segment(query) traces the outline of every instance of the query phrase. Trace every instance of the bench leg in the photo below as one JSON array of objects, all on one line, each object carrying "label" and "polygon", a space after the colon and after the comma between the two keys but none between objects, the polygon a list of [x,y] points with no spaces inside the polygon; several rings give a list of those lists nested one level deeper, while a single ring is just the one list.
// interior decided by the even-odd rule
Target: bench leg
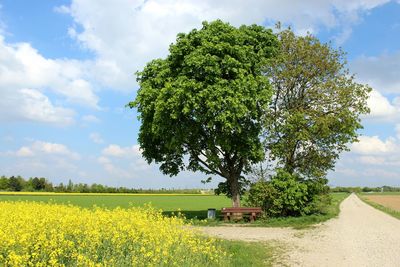
[{"label": "bench leg", "polygon": [[256,213],[253,212],[250,217],[250,222],[254,222],[254,221],[256,217]]},{"label": "bench leg", "polygon": [[229,213],[224,213],[224,221],[227,222],[228,220]]}]

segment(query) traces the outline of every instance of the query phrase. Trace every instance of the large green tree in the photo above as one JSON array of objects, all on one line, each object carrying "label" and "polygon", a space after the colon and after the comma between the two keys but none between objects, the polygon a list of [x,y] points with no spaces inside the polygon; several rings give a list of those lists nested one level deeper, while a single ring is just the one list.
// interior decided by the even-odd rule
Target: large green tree
[{"label": "large green tree", "polygon": [[153,162],[159,163],[161,172],[173,176],[185,169],[216,175],[225,178],[234,206],[240,206],[240,177],[251,165],[264,159],[264,151],[260,136],[262,129],[262,117],[270,103],[272,92],[269,80],[263,73],[266,64],[275,53],[277,45],[277,37],[270,31],[258,25],[235,27],[218,20],[210,23],[205,22],[200,30],[195,29],[187,34],[179,34],[175,43],[170,46],[168,56],[164,59],[157,59],[148,63],[138,75],[137,79],[140,86],[135,101],[128,104],[132,108],[137,108],[141,122],[138,140],[144,156],[149,163]]},{"label": "large green tree", "polygon": [[316,38],[310,35],[298,37],[289,29],[278,33],[280,47],[278,55],[272,59],[266,70],[266,74],[270,79],[273,86],[274,94],[265,122],[266,149],[271,159],[291,174],[299,173],[305,178],[320,178],[325,176],[328,170],[333,169],[340,152],[348,149],[348,145],[357,140],[357,130],[361,128],[360,116],[369,112],[366,101],[371,87],[357,83],[346,67],[345,54],[339,49],[334,49],[328,44],[323,44]]}]

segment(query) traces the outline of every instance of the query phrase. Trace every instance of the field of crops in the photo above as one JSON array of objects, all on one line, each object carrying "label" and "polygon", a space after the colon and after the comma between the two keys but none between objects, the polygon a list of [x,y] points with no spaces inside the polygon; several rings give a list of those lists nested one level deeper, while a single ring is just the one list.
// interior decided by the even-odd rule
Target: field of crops
[{"label": "field of crops", "polygon": [[176,217],[164,217],[157,211],[149,207],[141,208],[134,207],[126,209],[118,208],[110,210],[104,208],[86,209],[71,205],[49,204],[33,202],[0,202],[0,266],[184,266],[219,266],[223,260],[227,260],[229,256],[214,239],[202,237],[186,227],[183,219]]},{"label": "field of crops", "polygon": [[400,194],[373,194],[369,195],[362,196],[368,200],[383,206],[400,212]]},{"label": "field of crops", "polygon": [[227,207],[231,206],[231,200],[224,196],[206,195],[170,194],[166,195],[158,194],[70,194],[68,193],[64,194],[54,193],[56,194],[42,193],[0,193],[0,201],[8,200],[11,201],[31,201],[52,202],[60,204],[70,204],[91,209],[94,206],[110,208],[114,208],[119,207],[123,208],[134,207],[141,207],[146,204],[150,204],[155,208],[162,209],[166,215],[179,210],[187,217],[190,218],[196,217],[200,219],[207,217],[207,208],[214,208],[219,210],[223,207]]}]

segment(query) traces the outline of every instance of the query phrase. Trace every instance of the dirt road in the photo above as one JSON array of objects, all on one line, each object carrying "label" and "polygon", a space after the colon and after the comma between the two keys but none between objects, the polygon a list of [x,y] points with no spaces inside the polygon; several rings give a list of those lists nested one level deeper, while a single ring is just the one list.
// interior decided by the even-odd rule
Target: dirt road
[{"label": "dirt road", "polygon": [[296,230],[284,228],[232,227],[205,227],[201,229],[204,233],[224,238],[251,241],[266,241],[275,240],[283,243],[286,251],[281,262],[290,266],[396,266],[400,266],[400,221],[362,202],[356,195],[352,194],[340,204],[341,211],[339,217],[322,224],[313,229],[303,230]]}]

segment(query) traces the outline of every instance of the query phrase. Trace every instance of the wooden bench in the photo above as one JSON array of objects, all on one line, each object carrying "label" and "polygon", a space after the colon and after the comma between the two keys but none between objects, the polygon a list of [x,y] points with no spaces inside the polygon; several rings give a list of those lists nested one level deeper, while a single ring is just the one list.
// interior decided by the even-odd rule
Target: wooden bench
[{"label": "wooden bench", "polygon": [[233,219],[242,219],[244,215],[249,216],[251,223],[255,220],[257,216],[261,215],[262,211],[261,207],[233,207],[229,208],[222,208],[221,212],[224,217],[224,221],[229,221]]}]

